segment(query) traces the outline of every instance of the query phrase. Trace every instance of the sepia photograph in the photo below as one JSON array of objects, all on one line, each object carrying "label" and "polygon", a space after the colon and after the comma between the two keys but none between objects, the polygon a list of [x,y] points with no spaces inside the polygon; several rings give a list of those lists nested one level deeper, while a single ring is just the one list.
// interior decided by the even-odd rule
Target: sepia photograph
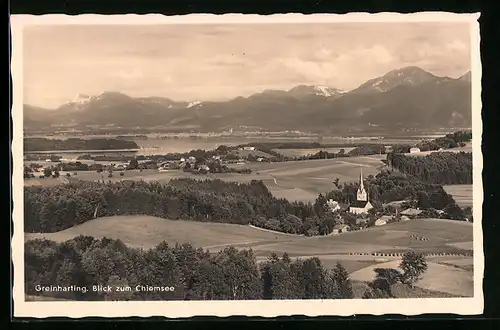
[{"label": "sepia photograph", "polygon": [[483,265],[482,237],[481,75],[478,14],[414,13],[331,15],[188,15],[184,16],[140,15],[12,15],[13,141],[13,212],[14,316],[166,316],[171,317],[248,315],[252,316],[452,313],[481,314]]}]

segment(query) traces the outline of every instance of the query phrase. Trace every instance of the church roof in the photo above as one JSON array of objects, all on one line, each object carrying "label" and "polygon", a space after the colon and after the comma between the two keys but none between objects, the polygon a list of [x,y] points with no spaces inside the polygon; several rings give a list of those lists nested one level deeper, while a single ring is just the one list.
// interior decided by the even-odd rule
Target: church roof
[{"label": "church roof", "polygon": [[368,201],[361,201],[357,200],[355,201],[354,201],[350,203],[350,207],[361,208],[365,208],[368,203]]}]

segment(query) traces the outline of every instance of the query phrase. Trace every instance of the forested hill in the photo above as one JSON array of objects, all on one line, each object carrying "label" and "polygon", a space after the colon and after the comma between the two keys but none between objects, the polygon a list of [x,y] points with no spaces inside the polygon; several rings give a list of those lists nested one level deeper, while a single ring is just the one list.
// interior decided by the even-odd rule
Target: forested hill
[{"label": "forested hill", "polygon": [[[252,224],[260,227],[287,233],[313,235],[322,235],[331,233],[338,219],[325,209],[325,196],[320,195],[315,203],[291,202],[287,200],[275,198],[261,181],[253,181],[247,184],[242,184],[217,180],[174,179],[167,184],[152,182],[124,181],[112,183],[77,181],[67,184],[48,187],[24,187],[25,232],[57,232],[85,222],[97,217],[120,215],[149,215],[169,219],[175,219],[242,224]],[[382,172],[366,181],[374,205],[398,200],[411,199],[418,200],[420,196],[432,196],[426,207],[445,211],[443,216],[453,219],[463,220],[465,216],[452,197],[445,192],[442,186],[421,182],[396,173]],[[347,203],[355,199],[357,186],[353,184],[346,184],[325,195],[339,202]]]},{"label": "forested hill", "polygon": [[472,153],[458,152],[460,153],[450,152],[436,152],[422,157],[392,153],[387,154],[387,164],[401,172],[412,176],[418,180],[426,182],[445,185],[458,184],[472,184],[472,178],[473,174],[472,167]]},{"label": "forested hill", "polygon": [[29,152],[38,151],[65,150],[109,150],[132,149],[139,149],[139,146],[133,141],[117,139],[87,139],[70,138],[66,140],[62,140],[42,138],[24,138],[24,150]]}]

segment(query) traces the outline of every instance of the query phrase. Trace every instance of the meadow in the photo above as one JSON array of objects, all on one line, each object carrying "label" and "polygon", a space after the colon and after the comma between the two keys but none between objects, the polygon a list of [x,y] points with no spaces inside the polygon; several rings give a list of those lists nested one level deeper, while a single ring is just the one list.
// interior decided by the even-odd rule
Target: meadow
[{"label": "meadow", "polygon": [[[361,166],[365,176],[377,174],[385,165],[382,161],[386,155],[374,155],[336,159],[327,159],[270,163],[258,162],[241,165],[233,164],[229,166],[236,169],[248,168],[252,170],[252,174],[222,173],[216,174],[198,175],[178,170],[174,170],[166,172],[159,172],[155,170],[138,170],[124,171],[122,176],[116,171],[110,179],[107,173],[99,173],[91,171],[81,171],[67,179],[76,179],[94,181],[103,181],[137,180],[167,182],[174,178],[216,179],[243,183],[247,183],[253,180],[262,180],[276,197],[307,202],[315,200],[319,194],[330,191],[334,188],[333,181],[338,177],[340,182],[353,182],[359,180]],[[25,185],[53,185],[56,179],[25,179]]]},{"label": "meadow", "polygon": [[298,157],[310,155],[313,155],[321,151],[325,151],[329,153],[338,153],[342,148],[346,154],[350,151],[356,148],[354,147],[333,147],[331,148],[300,148],[292,149],[294,148],[286,149],[273,149],[274,152],[277,152],[281,154],[286,157]]},{"label": "meadow", "polygon": [[[459,296],[469,297],[473,296],[474,292],[473,277],[470,271],[433,262],[427,262],[428,268],[421,279],[416,285],[431,291],[443,292]],[[375,277],[374,268],[391,268],[396,269],[401,261],[398,259],[389,262],[372,265],[351,273],[350,276],[353,281],[372,281]]]},{"label": "meadow", "polygon": [[[337,262],[342,263],[355,281],[370,281],[374,275],[373,268],[389,267],[397,267],[398,257],[368,255],[379,252],[389,253],[396,252],[403,252],[409,249],[429,253],[470,253],[469,247],[462,244],[472,242],[472,224],[458,221],[434,219],[421,219],[389,224],[382,227],[374,227],[366,230],[319,237],[307,237],[262,230],[242,225],[197,222],[180,220],[175,221],[147,216],[117,216],[95,219],[74,227],[55,233],[25,233],[25,240],[43,237],[60,243],[80,235],[86,235],[98,238],[105,237],[122,240],[126,244],[132,247],[152,248],[163,240],[170,244],[187,242],[215,253],[229,246],[244,249],[252,248],[259,262],[265,260],[272,252],[281,255],[286,252],[293,258],[304,259],[317,256],[327,268],[333,268]],[[464,256],[429,256],[429,275],[419,285],[424,289],[465,296],[470,295],[472,288],[472,258]],[[417,241],[410,238],[411,233],[420,237],[428,237],[428,241]],[[366,255],[352,255],[348,253],[366,253]]]},{"label": "meadow", "polygon": [[448,194],[452,195],[455,200],[459,206],[464,207],[468,207],[466,206],[473,207],[473,185],[463,184],[465,185],[447,185],[443,187]]}]

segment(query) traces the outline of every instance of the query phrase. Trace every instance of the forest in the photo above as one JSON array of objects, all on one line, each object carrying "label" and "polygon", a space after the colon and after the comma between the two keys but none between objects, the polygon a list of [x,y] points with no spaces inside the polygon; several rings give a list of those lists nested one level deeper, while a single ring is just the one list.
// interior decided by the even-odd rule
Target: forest
[{"label": "forest", "polygon": [[[218,180],[197,180],[184,178],[171,180],[167,183],[135,181],[110,182],[106,183],[75,180],[67,184],[44,187],[24,187],[25,232],[57,232],[99,217],[118,215],[149,215],[174,220],[179,219],[199,221],[241,224],[252,224],[260,227],[294,234],[323,235],[331,233],[339,218],[326,210],[325,205],[327,197],[346,204],[355,199],[357,184],[337,184],[338,188],[324,195],[320,195],[314,203],[292,202],[274,197],[262,181],[254,180],[247,184]],[[447,194],[441,186],[418,181],[394,172],[381,172],[376,176],[367,178],[366,185],[376,210],[383,203],[399,200],[414,199],[418,201],[425,199],[425,207],[445,211],[443,216],[463,221],[464,215],[451,196]]]},{"label": "forest", "polygon": [[125,149],[139,149],[139,146],[133,141],[114,139],[87,139],[71,138],[64,140],[41,138],[24,138],[23,140],[25,153],[26,152],[60,150],[102,150]]},{"label": "forest", "polygon": [[[104,238],[98,239],[87,236],[79,236],[73,239],[60,243],[47,240],[36,239],[25,242],[25,292],[29,295],[43,295],[55,298],[92,301],[101,300],[112,301],[135,300],[218,300],[287,299],[350,299],[354,297],[353,287],[345,268],[339,263],[332,269],[325,268],[317,257],[293,260],[286,254],[281,257],[273,254],[264,262],[258,264],[253,250],[238,250],[233,247],[229,247],[217,253],[212,253],[188,244],[170,246],[164,241],[152,249],[144,250],[127,247],[121,241]],[[412,272],[401,272],[395,269],[381,269],[377,278],[364,289],[363,298],[392,298],[390,286],[399,281],[410,287],[415,281],[409,275],[413,275],[415,267],[411,267]],[[420,275],[425,271],[425,258],[408,254],[407,262],[402,262],[400,268],[405,270],[405,263],[409,266],[416,265],[416,261],[424,265],[418,270]],[[73,285],[87,290],[67,292],[54,290],[52,292],[41,292],[40,287],[58,286],[67,287]],[[91,290],[94,285],[109,286],[114,289],[108,292]],[[117,291],[117,287],[130,287],[131,290]],[[387,276],[383,274],[396,274],[396,276]]]},{"label": "forest", "polygon": [[387,156],[388,165],[402,173],[409,175],[421,181],[425,182],[445,185],[460,184],[472,184],[472,153],[458,152],[460,153],[448,152],[436,152],[422,157],[406,156],[408,155],[389,153]]}]

